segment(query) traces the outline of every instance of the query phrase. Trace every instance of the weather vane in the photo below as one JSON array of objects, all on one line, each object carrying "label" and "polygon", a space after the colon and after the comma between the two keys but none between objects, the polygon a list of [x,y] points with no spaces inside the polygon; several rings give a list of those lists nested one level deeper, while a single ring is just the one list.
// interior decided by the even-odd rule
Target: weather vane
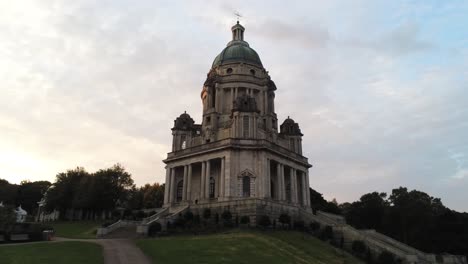
[{"label": "weather vane", "polygon": [[234,14],[237,18],[237,22],[239,23],[239,19],[243,16],[237,11],[235,11]]}]

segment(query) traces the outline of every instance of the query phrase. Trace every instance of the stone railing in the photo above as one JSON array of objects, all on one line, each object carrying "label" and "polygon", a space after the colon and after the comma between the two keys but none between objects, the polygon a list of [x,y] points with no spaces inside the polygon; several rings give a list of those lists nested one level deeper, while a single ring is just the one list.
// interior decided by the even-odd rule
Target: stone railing
[{"label": "stone railing", "polygon": [[160,216],[166,213],[169,209],[169,207],[168,207],[148,217],[144,218],[141,222],[141,224],[150,224],[160,218]]},{"label": "stone railing", "polygon": [[101,227],[97,229],[97,231],[96,236],[99,238],[104,236],[122,227],[131,226],[135,226],[139,223],[141,223],[138,221],[118,220],[118,221],[106,227]]},{"label": "stone railing", "polygon": [[214,151],[221,148],[233,147],[242,148],[240,147],[255,148],[267,148],[271,150],[275,151],[288,157],[291,157],[302,162],[307,163],[308,159],[301,155],[288,149],[273,143],[267,140],[263,139],[238,139],[229,138],[221,140],[191,147],[173,152],[168,153],[168,159],[178,158],[190,154],[207,151]]}]

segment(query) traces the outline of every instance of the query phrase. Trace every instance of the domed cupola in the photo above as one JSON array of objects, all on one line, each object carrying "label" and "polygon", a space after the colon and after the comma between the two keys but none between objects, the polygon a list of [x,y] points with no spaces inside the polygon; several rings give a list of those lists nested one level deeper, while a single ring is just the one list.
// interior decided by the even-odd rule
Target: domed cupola
[{"label": "domed cupola", "polygon": [[257,53],[254,49],[250,48],[248,43],[244,39],[244,33],[245,29],[237,20],[237,24],[232,27],[232,33],[233,39],[229,42],[227,46],[215,59],[212,65],[212,68],[222,65],[232,63],[246,63],[254,65],[258,67],[263,68],[261,61]]},{"label": "domed cupola", "polygon": [[194,125],[194,121],[190,116],[190,115],[185,112],[179,116],[174,122],[174,128],[173,126],[172,130],[182,130],[186,131],[193,130]]},{"label": "domed cupola", "polygon": [[284,135],[294,135],[303,136],[299,127],[299,124],[297,123],[292,119],[288,117],[280,126],[280,133]]}]

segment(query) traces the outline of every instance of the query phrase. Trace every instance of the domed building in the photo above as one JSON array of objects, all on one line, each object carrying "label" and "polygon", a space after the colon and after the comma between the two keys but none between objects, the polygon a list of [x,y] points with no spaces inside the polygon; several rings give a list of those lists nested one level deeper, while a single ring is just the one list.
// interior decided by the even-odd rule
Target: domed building
[{"label": "domed building", "polygon": [[237,22],[232,28],[232,39],[214,60],[201,91],[203,114],[201,124],[196,124],[190,115],[184,112],[174,121],[172,150],[164,161],[167,167],[164,202],[164,206],[174,215],[188,209],[195,211],[206,208],[218,211],[230,210],[234,215],[247,215],[254,218],[258,215],[268,215],[274,218],[285,211],[297,216],[304,212],[310,212],[309,181],[308,170],[311,166],[302,153],[302,134],[298,124],[289,117],[281,125],[279,131],[277,116],[275,109],[275,93],[277,88],[262,63],[258,54],[244,39],[245,28]]}]

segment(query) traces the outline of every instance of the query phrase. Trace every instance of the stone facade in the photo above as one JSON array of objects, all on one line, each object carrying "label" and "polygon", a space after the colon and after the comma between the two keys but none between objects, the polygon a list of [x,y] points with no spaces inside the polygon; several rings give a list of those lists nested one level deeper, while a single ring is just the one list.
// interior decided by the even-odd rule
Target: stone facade
[{"label": "stone facade", "polygon": [[206,204],[214,206],[219,202],[253,198],[272,200],[310,210],[309,183],[308,170],[311,166],[302,154],[302,134],[297,123],[288,117],[278,131],[278,123],[274,105],[276,86],[263,66],[257,54],[244,39],[244,28],[238,23],[232,27],[233,39],[215,60],[201,91],[203,110],[202,123],[198,124],[185,112],[174,121],[172,150],[164,161],[167,165],[165,186],[164,207],[187,205]]}]

